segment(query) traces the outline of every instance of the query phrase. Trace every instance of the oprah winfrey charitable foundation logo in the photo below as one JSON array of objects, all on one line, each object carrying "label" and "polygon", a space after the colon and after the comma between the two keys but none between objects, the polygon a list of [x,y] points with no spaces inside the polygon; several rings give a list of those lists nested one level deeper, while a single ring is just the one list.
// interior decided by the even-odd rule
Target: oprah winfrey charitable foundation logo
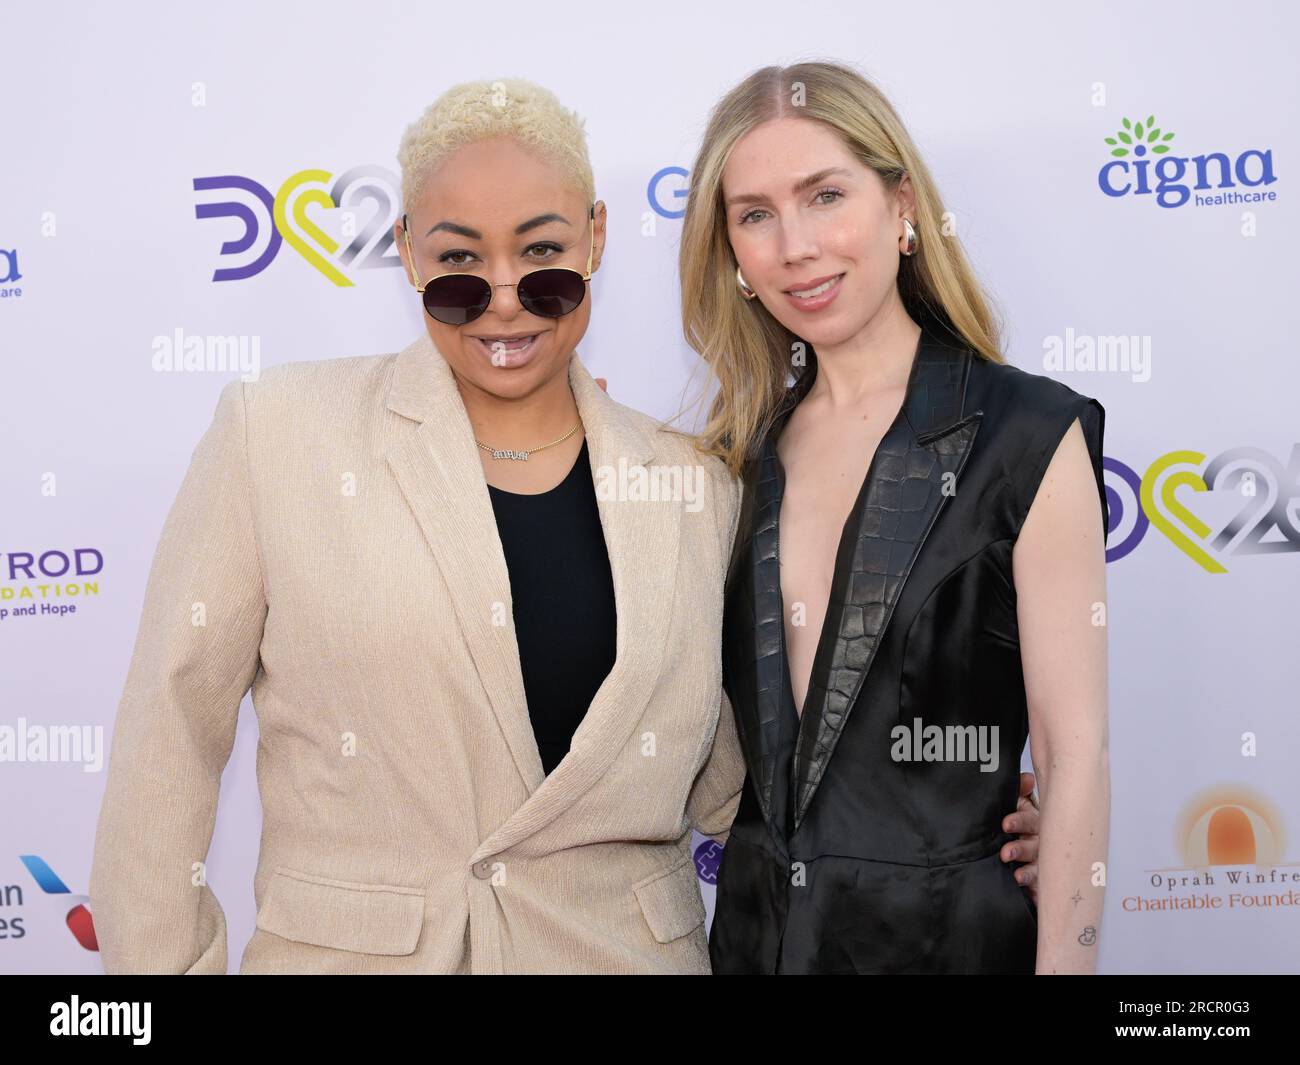
[{"label": "oprah winfrey charitable foundation logo", "polygon": [[103,555],[95,548],[75,548],[70,550],[52,549],[41,552],[27,551],[0,552],[0,624],[25,619],[59,619],[74,616],[87,600],[100,595],[99,577],[104,565]]},{"label": "oprah winfrey charitable foundation logo", "polygon": [[1244,787],[1224,786],[1202,792],[1182,807],[1175,834],[1182,866],[1145,870],[1146,889],[1123,897],[1121,906],[1126,913],[1204,912],[1217,911],[1237,913],[1267,911],[1285,913],[1294,920],[1300,903],[1300,864],[1283,860],[1284,828],[1280,812],[1267,798]]},{"label": "oprah winfrey charitable foundation logo", "polygon": [[1177,208],[1189,203],[1199,207],[1246,204],[1276,201],[1276,189],[1264,188],[1277,182],[1271,148],[1251,148],[1240,151],[1209,151],[1194,155],[1181,154],[1173,131],[1163,127],[1152,114],[1141,120],[1123,118],[1119,129],[1104,137],[1111,159],[1100,167],[1097,178],[1101,191],[1109,197],[1154,196],[1154,202],[1164,208]]}]

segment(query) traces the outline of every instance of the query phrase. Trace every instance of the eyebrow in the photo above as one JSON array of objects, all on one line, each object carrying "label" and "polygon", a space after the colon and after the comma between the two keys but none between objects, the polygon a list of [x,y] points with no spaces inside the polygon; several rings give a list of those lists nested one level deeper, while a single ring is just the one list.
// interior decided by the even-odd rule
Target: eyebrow
[{"label": "eyebrow", "polygon": [[[841,174],[845,176],[852,176],[850,171],[842,167],[829,167],[812,174],[796,182],[792,187],[792,192],[796,194],[801,192],[834,174]],[[739,204],[764,202],[768,197],[757,194],[740,194],[726,199],[725,207],[729,207]]]},{"label": "eyebrow", "polygon": [[[471,227],[445,220],[433,226],[427,231],[426,237],[438,231],[445,231],[471,239],[482,240],[481,232]],[[535,217],[518,225],[513,232],[517,235],[522,234],[546,224],[557,222],[567,225],[572,225],[569,221],[558,213],[550,212]]]}]

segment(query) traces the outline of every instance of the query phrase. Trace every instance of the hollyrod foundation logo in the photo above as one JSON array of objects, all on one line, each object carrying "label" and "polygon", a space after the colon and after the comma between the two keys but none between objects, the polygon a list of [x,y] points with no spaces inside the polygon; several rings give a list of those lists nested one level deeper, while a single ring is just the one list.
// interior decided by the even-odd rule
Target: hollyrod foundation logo
[{"label": "hollyrod foundation logo", "polygon": [[70,551],[54,549],[38,553],[29,551],[0,552],[0,622],[22,618],[65,617],[77,614],[77,600],[83,601],[100,595],[99,579],[85,580],[81,578],[96,577],[103,571],[103,555],[95,548],[76,548]]},{"label": "hollyrod foundation logo", "polygon": [[[1177,208],[1191,201],[1195,206],[1217,206],[1276,201],[1276,190],[1260,188],[1277,182],[1273,166],[1272,150],[1252,148],[1237,153],[1213,151],[1191,156],[1178,154],[1173,143],[1176,134],[1157,125],[1154,114],[1143,120],[1122,119],[1122,127],[1103,139],[1110,147],[1111,160],[1102,165],[1098,173],[1098,184],[1103,193],[1112,198],[1154,195],[1156,204],[1165,208]],[[1189,169],[1196,180],[1190,186],[1183,180],[1189,176]]]}]

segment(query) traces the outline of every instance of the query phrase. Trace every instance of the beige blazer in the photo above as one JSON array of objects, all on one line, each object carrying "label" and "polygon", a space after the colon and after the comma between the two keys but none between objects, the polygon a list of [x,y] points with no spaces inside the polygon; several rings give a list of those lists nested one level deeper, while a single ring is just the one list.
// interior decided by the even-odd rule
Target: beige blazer
[{"label": "beige blazer", "polygon": [[[477,449],[450,369],[426,334],[399,353],[282,365],[253,382],[226,384],[163,529],[146,590],[142,621],[116,721],[88,891],[107,972],[221,973],[227,969],[226,918],[203,870],[241,700],[250,687],[260,730],[256,769],[264,819],[255,882],[256,930],[241,959],[241,973],[431,973],[435,972],[708,973],[705,915],[690,851],[690,828],[723,838],[737,808],[744,770],[731,711],[720,686],[722,588],[737,518],[739,488],[718,462],[602,391],[575,354],[568,372],[587,435],[616,596],[617,658],[559,766],[546,778],[533,737],[519,665],[508,574]],[[649,480],[701,466],[700,505],[635,488],[638,467]]]}]

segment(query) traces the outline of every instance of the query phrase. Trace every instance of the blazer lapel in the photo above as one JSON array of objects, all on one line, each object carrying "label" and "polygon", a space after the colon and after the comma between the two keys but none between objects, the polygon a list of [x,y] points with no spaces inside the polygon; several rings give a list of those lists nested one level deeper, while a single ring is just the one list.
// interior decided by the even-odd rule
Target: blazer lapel
[{"label": "blazer lapel", "polygon": [[387,461],[431,548],[449,590],[458,621],[498,723],[520,773],[530,793],[540,785],[544,772],[528,714],[513,624],[493,624],[502,604],[509,618],[511,602],[509,576],[473,432],[449,366],[426,333],[398,354],[386,402],[387,408],[422,424],[386,453]]},{"label": "blazer lapel", "polygon": [[[500,728],[530,795],[522,805],[483,840],[472,861],[489,858],[546,826],[598,781],[628,740],[646,708],[663,663],[675,589],[682,503],[639,500],[617,491],[621,470],[625,479],[655,456],[655,441],[635,413],[617,404],[599,387],[576,354],[569,360],[569,381],[584,426],[614,586],[617,621],[616,660],[574,736],[571,750],[549,776],[544,773],[529,717],[515,633],[509,575],[473,433],[450,368],[426,333],[398,354],[387,400],[388,409],[421,423],[418,429],[387,453],[387,459],[423,531],[451,593],[457,617]],[[505,604],[508,625],[492,624],[494,603]]]},{"label": "blazer lapel", "polygon": [[901,408],[875,453],[839,547],[826,619],[814,660],[809,695],[800,724],[793,770],[793,820],[796,831],[817,791],[866,678],[916,559],[947,498],[946,483],[959,477],[971,451],[983,412],[963,416],[971,352],[948,345],[923,329]]},{"label": "blazer lapel", "polygon": [[775,443],[800,395],[793,390],[776,416],[759,452],[746,467],[737,535],[729,568],[724,649],[727,683],[748,772],[767,823],[775,830],[772,801],[784,690],[783,617],[777,537],[781,495],[781,474]]},{"label": "blazer lapel", "polygon": [[472,861],[486,860],[546,827],[598,782],[630,740],[645,711],[663,669],[676,586],[682,502],[645,500],[618,489],[656,454],[654,434],[643,428],[639,416],[608,398],[575,354],[570,363],[569,380],[585,427],[600,516],[610,563],[616,602],[616,660],[575,733],[569,753],[518,810],[482,842]]}]

